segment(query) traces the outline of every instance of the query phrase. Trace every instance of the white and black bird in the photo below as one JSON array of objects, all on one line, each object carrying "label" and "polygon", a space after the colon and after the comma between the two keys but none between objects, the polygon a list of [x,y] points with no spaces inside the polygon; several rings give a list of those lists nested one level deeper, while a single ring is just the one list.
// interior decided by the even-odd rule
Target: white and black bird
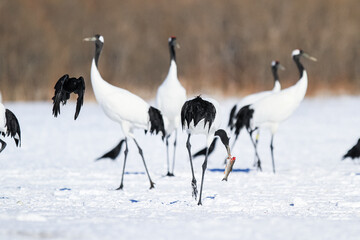
[{"label": "white and black bird", "polygon": [[[285,68],[281,65],[279,61],[275,60],[271,62],[271,68],[273,76],[274,82],[274,86],[272,90],[264,91],[252,94],[249,95],[245,97],[238,103],[234,105],[230,112],[228,124],[228,127],[232,130],[234,129],[234,125],[236,120],[236,115],[239,110],[244,106],[255,103],[257,101],[275,92],[279,92],[281,90],[281,86],[278,73],[278,69],[285,70]],[[205,155],[206,151],[206,147],[193,155],[193,157],[202,156],[200,155]],[[209,155],[212,153],[216,145],[217,137],[210,146],[209,149]],[[236,135],[231,146],[232,150],[233,149],[238,138],[238,135]],[[255,144],[259,143],[258,142],[259,136],[259,128],[256,136],[256,140]]]},{"label": "white and black bird", "polygon": [[150,189],[154,188],[154,184],[150,177],[143,154],[143,152],[135,138],[133,131],[136,129],[143,129],[157,134],[161,132],[164,138],[165,134],[164,125],[162,116],[159,110],[153,107],[136,95],[124,89],[111,85],[102,78],[98,69],[98,62],[101,51],[104,44],[104,37],[98,34],[93,37],[85,38],[84,41],[91,41],[95,42],[95,55],[92,61],[91,72],[91,81],[96,99],[106,115],[112,120],[119,123],[125,136],[124,141],[125,145],[123,169],[120,186],[116,189],[118,190],[123,188],[123,182],[128,150],[128,138],[133,139],[137,147],[145,168],[150,184]]},{"label": "white and black bird", "polygon": [[[176,37],[171,37],[168,39],[168,43],[170,55],[170,67],[167,76],[162,84],[159,86],[156,97],[156,104],[158,108],[161,112],[163,116],[166,135],[165,137],[167,158],[167,176],[174,176],[175,157],[177,140],[177,130],[180,126],[181,116],[180,118],[181,109],[183,105],[186,100],[186,90],[181,84],[178,79],[177,72],[177,67],[175,49],[178,46],[176,42]],[[173,154],[172,171],[170,171],[169,148],[169,137],[174,133],[174,144]]]},{"label": "white and black bird", "polygon": [[346,159],[347,158],[351,158],[353,160],[356,158],[360,158],[360,139],[359,139],[356,145],[355,145],[349,150],[348,151],[342,158],[342,160]]},{"label": "white and black bird", "polygon": [[[231,157],[231,154],[229,144],[229,138],[227,134],[224,129],[219,129],[221,122],[221,115],[219,106],[218,102],[213,99],[208,98],[204,99],[199,96],[185,102],[182,108],[181,113],[181,122],[183,130],[186,130],[188,136],[186,144],[189,156],[192,174],[192,185],[193,191],[192,193],[196,200],[197,197],[197,189],[196,178],[195,178],[192,160],[190,138],[192,134],[201,134],[206,136],[206,146],[209,147],[215,137],[220,137],[220,138],[226,149],[229,157]],[[203,204],[201,200],[204,178],[205,171],[207,167],[208,151],[207,151],[204,161],[202,165],[202,175],[199,199],[198,204],[199,205]]]},{"label": "white and black bird", "polygon": [[305,96],[308,84],[308,79],[307,72],[300,61],[300,57],[303,56],[313,61],[318,61],[306,53],[302,50],[296,49],[292,51],[292,57],[299,71],[300,78],[295,85],[275,93],[269,95],[252,104],[242,107],[236,116],[235,129],[235,134],[238,135],[244,126],[250,134],[251,139],[254,146],[256,155],[258,160],[257,168],[261,169],[261,162],[257,152],[257,148],[251,134],[258,128],[268,128],[271,132],[271,141],[270,146],[272,159],[273,171],[275,174],[275,165],[273,149],[274,149],[273,145],[274,135],[277,131],[280,123],[288,118],[297,108]]},{"label": "white and black bird", "polygon": [[53,102],[53,114],[56,118],[60,113],[60,104],[61,102],[64,106],[69,98],[70,100],[70,94],[73,93],[78,95],[77,99],[76,110],[74,117],[74,120],[76,120],[79,114],[82,104],[83,106],[83,101],[85,89],[85,83],[83,78],[81,75],[79,78],[71,77],[70,79],[68,74],[65,74],[59,79],[55,85],[54,89],[55,89],[54,97],[52,98]]},{"label": "white and black bird", "polygon": [[4,137],[9,136],[13,138],[17,147],[21,147],[21,133],[20,126],[18,120],[13,112],[11,112],[8,108],[7,110],[1,102],[0,104],[0,142],[1,146],[0,149],[0,153],[3,151],[6,146],[7,145],[5,141],[1,139],[1,137]]}]

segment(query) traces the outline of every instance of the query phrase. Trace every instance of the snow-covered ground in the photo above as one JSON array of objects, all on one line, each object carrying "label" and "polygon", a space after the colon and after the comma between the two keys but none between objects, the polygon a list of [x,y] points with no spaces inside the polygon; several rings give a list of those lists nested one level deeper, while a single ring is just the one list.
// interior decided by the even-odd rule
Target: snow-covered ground
[{"label": "snow-covered ground", "polygon": [[[23,139],[21,148],[16,148],[12,139],[6,139],[8,146],[0,155],[0,239],[253,239],[360,239],[360,165],[349,160],[340,161],[342,155],[355,144],[360,135],[360,97],[342,97],[306,99],[289,119],[281,125],[274,141],[277,174],[272,173],[269,144],[270,134],[266,131],[261,132],[259,153],[263,161],[263,172],[257,172],[252,166],[254,153],[248,134],[242,134],[239,142],[232,152],[237,158],[234,169],[251,168],[249,172],[231,172],[228,182],[222,182],[223,173],[206,171],[203,196],[203,206],[198,206],[191,195],[191,172],[185,145],[186,137],[184,133],[179,134],[177,157],[175,172],[176,177],[170,178],[162,176],[166,173],[165,147],[159,136],[144,136],[143,131],[137,132],[138,142],[142,146],[151,176],[156,184],[155,189],[149,190],[149,183],[135,145],[132,141],[129,146],[129,155],[123,191],[114,190],[119,186],[123,159],[123,153],[114,161],[106,160],[95,162],[94,160],[117,144],[123,136],[119,125],[109,120],[95,103],[85,102],[77,121],[72,120],[75,110],[74,103],[66,105],[57,119],[51,115],[51,103],[5,103],[17,116],[21,125]],[[222,162],[226,154],[224,148],[219,145],[209,159],[208,168],[223,168]],[[225,125],[229,110],[237,99],[222,100]],[[194,136],[192,140],[193,152],[203,147],[204,136]],[[202,159],[198,158],[194,163],[199,187]]]}]

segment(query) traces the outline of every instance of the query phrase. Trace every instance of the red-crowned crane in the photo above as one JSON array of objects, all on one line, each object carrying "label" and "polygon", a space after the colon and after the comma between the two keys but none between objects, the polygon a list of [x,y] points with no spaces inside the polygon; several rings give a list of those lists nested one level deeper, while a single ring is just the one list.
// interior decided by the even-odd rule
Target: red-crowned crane
[{"label": "red-crowned crane", "polygon": [[[206,136],[206,145],[208,150],[210,145],[215,137],[219,137],[226,148],[229,159],[232,159],[229,144],[229,139],[227,134],[224,129],[219,129],[221,121],[221,115],[218,102],[213,99],[208,98],[204,99],[199,96],[185,102],[182,108],[181,113],[181,122],[183,130],[187,130],[186,131],[188,135],[186,146],[188,151],[190,162],[192,174],[192,186],[193,190],[192,195],[197,199],[197,189],[196,178],[195,178],[192,160],[190,138],[192,134],[202,134]],[[202,175],[199,199],[198,205],[202,205],[202,192],[204,180],[204,176],[207,165],[208,152],[207,150],[205,157],[202,167]]]},{"label": "red-crowned crane", "polygon": [[250,105],[247,105],[241,108],[236,117],[235,128],[235,134],[238,135],[244,126],[250,134],[251,139],[254,146],[256,155],[258,160],[257,163],[258,168],[261,169],[261,162],[257,151],[257,147],[252,138],[252,133],[259,128],[266,128],[270,130],[272,135],[270,145],[272,159],[273,171],[275,174],[275,165],[273,149],[273,142],[274,136],[278,129],[280,123],[288,118],[297,108],[303,99],[306,93],[308,82],[307,72],[300,61],[300,57],[303,56],[313,61],[318,61],[313,57],[312,57],[299,48],[292,51],[292,57],[299,71],[300,78],[295,85],[275,93],[273,93]]},{"label": "red-crowned crane", "polygon": [[[175,156],[176,151],[177,135],[177,130],[180,126],[181,116],[180,118],[181,109],[183,105],[186,100],[186,91],[179,81],[177,75],[177,65],[176,61],[175,48],[177,45],[176,41],[176,37],[170,37],[168,41],[170,56],[170,67],[167,76],[162,84],[159,86],[156,97],[156,101],[158,109],[160,110],[163,116],[166,135],[165,138],[166,143],[167,163],[167,176],[174,176]],[[174,143],[173,156],[172,171],[170,171],[169,149],[169,138],[174,132]]]},{"label": "red-crowned crane", "polygon": [[92,61],[91,72],[91,81],[96,99],[106,115],[112,120],[119,123],[125,136],[125,149],[124,154],[125,154],[122,174],[120,186],[116,190],[123,189],[123,185],[124,175],[128,151],[128,138],[132,139],[135,143],[137,147],[145,168],[150,184],[150,189],[154,188],[154,184],[150,177],[144,157],[143,152],[135,138],[133,131],[136,129],[141,129],[148,130],[152,133],[157,133],[161,132],[164,138],[165,134],[164,125],[162,116],[159,110],[151,106],[140,97],[124,89],[111,85],[102,78],[98,69],[98,62],[101,51],[104,44],[104,37],[98,34],[93,37],[85,38],[84,41],[91,41],[95,42],[95,55]]}]

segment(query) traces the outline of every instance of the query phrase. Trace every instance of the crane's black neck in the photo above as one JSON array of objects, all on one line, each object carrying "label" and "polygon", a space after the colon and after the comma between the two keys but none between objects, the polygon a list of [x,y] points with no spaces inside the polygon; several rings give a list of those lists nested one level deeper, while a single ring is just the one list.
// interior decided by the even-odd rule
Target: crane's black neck
[{"label": "crane's black neck", "polygon": [[275,82],[279,80],[278,71],[277,72],[278,67],[275,65],[273,66],[272,67],[272,71],[274,79]]},{"label": "crane's black neck", "polygon": [[223,143],[225,147],[228,147],[229,145],[229,137],[228,137],[226,132],[224,132],[226,131],[222,129],[218,129],[215,133],[214,135],[219,137],[220,138],[222,143]]},{"label": "crane's black neck", "polygon": [[305,70],[303,66],[300,61],[300,55],[295,55],[294,57],[293,55],[293,60],[294,60],[298,68],[300,76],[300,80],[302,78],[304,70]]},{"label": "crane's black neck", "polygon": [[95,43],[95,63],[98,68],[98,62],[100,55],[100,54],[102,50],[103,44],[104,43],[99,40],[96,40]]},{"label": "crane's black neck", "polygon": [[170,63],[173,59],[176,63],[176,61],[175,47],[172,41],[170,41],[169,44],[170,60]]}]

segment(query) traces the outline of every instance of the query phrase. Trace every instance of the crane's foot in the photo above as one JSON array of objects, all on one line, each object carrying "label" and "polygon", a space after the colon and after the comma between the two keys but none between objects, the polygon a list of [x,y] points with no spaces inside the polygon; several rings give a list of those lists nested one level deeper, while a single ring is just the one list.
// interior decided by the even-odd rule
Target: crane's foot
[{"label": "crane's foot", "polygon": [[168,172],[166,175],[167,176],[172,177],[176,176],[172,173]]},{"label": "crane's foot", "polygon": [[153,186],[156,184],[154,182],[150,181],[150,188],[148,189],[152,189],[156,187]]},{"label": "crane's foot", "polygon": [[120,186],[115,190],[122,190],[123,188],[123,184],[121,182]]},{"label": "crane's foot", "polygon": [[257,170],[262,172],[261,162],[262,161],[258,160],[257,165]]},{"label": "crane's foot", "polygon": [[202,203],[201,199],[199,199],[198,206],[201,205],[202,205]]}]

